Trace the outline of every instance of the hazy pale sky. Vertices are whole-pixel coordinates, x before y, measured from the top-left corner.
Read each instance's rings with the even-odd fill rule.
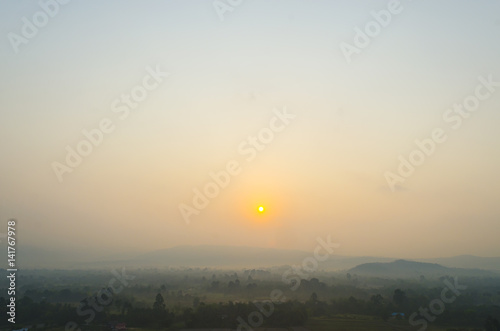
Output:
[[[18,219],[18,245],[64,250],[89,250],[89,254],[152,250],[187,244],[239,245],[314,250],[316,237],[330,235],[341,245],[338,254],[415,258],[469,254],[493,256],[500,252],[500,175],[500,2],[496,1],[305,1],[77,1],[5,1],[0,1],[0,73],[0,217],[4,231],[9,217]],[[228,163],[234,174],[214,194],[211,173],[227,172]],[[201,211],[193,205],[194,189],[203,193],[208,184],[212,197]],[[407,159],[411,156],[420,163],[410,174],[398,157]],[[178,206],[196,211],[187,224]],[[94,144],[82,132],[100,129]],[[67,163],[68,148],[89,155],[68,157],[75,167]],[[428,142],[420,152],[414,140]],[[388,172],[397,177],[392,186],[387,181]],[[266,207],[262,215],[256,211],[259,205]],[[435,130],[435,142],[428,144]]]

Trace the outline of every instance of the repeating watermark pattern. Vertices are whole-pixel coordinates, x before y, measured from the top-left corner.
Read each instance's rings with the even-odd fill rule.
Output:
[[[431,156],[435,153],[438,145],[446,141],[448,137],[446,130],[440,127],[436,127],[431,132],[430,137],[419,140],[415,140],[416,147],[405,157],[399,154],[398,159],[399,163],[396,173],[392,171],[385,171],[384,176],[392,192],[395,192],[402,183],[415,172],[415,169],[420,166]],[[478,77],[479,83],[475,88],[473,93],[465,97],[461,103],[456,103],[450,108],[445,111],[442,116],[443,121],[450,126],[454,130],[458,130],[462,125],[464,120],[470,117],[473,112],[477,111],[482,101],[489,99],[500,85],[500,82],[495,81],[491,73],[487,78],[480,76]]]
[[[220,20],[223,21],[225,20],[225,15],[234,11],[234,9],[240,6],[243,2],[243,0],[214,0],[212,4]]]
[[[387,9],[382,9],[378,11],[373,11],[370,13],[373,19],[369,21],[365,24],[363,29],[357,26],[354,27],[355,34],[353,38],[352,44],[345,42],[341,42],[339,46],[341,51],[349,65],[353,61],[352,57],[361,53],[361,51],[370,45],[373,39],[377,37],[381,32],[383,28],[387,28],[392,22],[393,16],[398,15],[404,10],[399,0],[390,0],[387,5]]]
[[[52,162],[51,166],[59,182],[63,183],[63,175],[66,173],[72,173],[82,162],[84,158],[89,156],[93,152],[94,148],[101,145],[105,136],[113,132],[116,127],[112,119],[105,117],[99,121],[97,128],[87,129],[82,130],[83,137],[74,147],[67,145],[65,149],[66,153],[65,162]],[[144,101],[148,97],[149,93],[159,87],[169,73],[164,71],[157,65],[154,70],[150,65],[145,69],[147,73],[142,79],[142,83],[135,86],[131,89],[129,93],[123,93],[118,97],[113,100],[110,106],[112,112],[119,114],[119,119],[124,120],[129,117],[131,110],[137,109],[140,103]]]
[[[240,164],[237,160],[233,159],[226,162],[226,167],[222,170],[215,172],[209,172],[209,177],[212,179],[204,185],[202,190],[198,189],[197,187],[193,188],[192,206],[181,202],[178,207],[182,217],[187,224],[190,224],[192,215],[199,215],[201,211],[207,207],[212,199],[216,198],[220,194],[221,190],[228,186],[232,177],[236,176],[241,173],[242,169]],[[254,136],[249,136],[237,146],[237,152],[242,156],[246,156],[245,160],[249,162],[253,161],[257,156],[259,152],[263,151],[275,138],[275,134],[283,131],[297,115],[287,113],[286,106],[280,111],[276,109],[273,110],[274,116],[270,119],[268,127],[263,128]]]
[[[319,262],[325,262],[334,252],[334,248],[338,248],[340,244],[331,242],[331,236],[327,235],[326,241],[322,238],[318,237],[317,240],[318,244],[314,250],[313,256],[304,258],[300,266],[293,266],[282,274],[282,280],[284,284],[289,285],[292,291],[296,291],[300,286],[302,280],[309,278],[310,274],[316,271],[319,265]],[[246,321],[240,317],[237,318],[238,324],[237,331],[253,331],[253,328],[259,328],[264,323],[264,317],[270,317],[274,311],[274,305],[282,302],[286,300],[286,298],[283,291],[279,289],[273,289],[269,295],[269,300],[259,301],[255,301],[253,302],[257,309],[249,314]],[[322,249],[326,252],[321,253]]]
[[[35,13],[31,18],[31,20],[25,16],[22,17],[22,26],[19,34],[14,32],[8,32],[7,37],[15,53],[19,53],[21,45],[25,45],[29,43],[29,41],[36,37],[41,29],[47,25],[51,19],[58,15],[60,9],[60,5],[67,5],[71,0],[40,0],[39,3],[40,10]]]
[[[104,308],[112,303],[114,295],[119,294],[124,288],[129,286],[129,281],[135,279],[136,276],[126,274],[125,268],[122,268],[121,274],[115,270],[110,271],[114,276],[108,283],[107,287],[100,290],[93,295],[81,301],[76,309],[77,315],[83,317],[88,315],[88,317],[84,320],[87,325],[93,321],[96,315],[96,312],[102,312]],[[79,324],[73,321],[71,321],[65,324],[65,331],[81,331]],[[121,284],[116,288],[116,283]]]
[[[467,286],[458,284],[458,279],[456,276],[454,279],[454,285],[447,279],[444,280],[445,287],[441,290],[440,298],[437,298],[429,302],[428,308],[420,307],[418,311],[411,314],[409,318],[409,324],[412,326],[422,326],[418,331],[425,331],[428,325],[428,322],[432,322],[440,315],[444,312],[445,308],[445,303],[448,304],[453,303],[456,299],[461,294],[460,290],[466,290]],[[421,319],[415,320],[418,317],[422,317]]]

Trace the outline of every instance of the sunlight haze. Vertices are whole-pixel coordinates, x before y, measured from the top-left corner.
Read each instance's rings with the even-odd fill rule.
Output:
[[[364,28],[373,18],[370,13],[388,8],[388,1],[245,1],[220,18],[211,1],[73,1],[60,6],[58,13],[32,38],[14,48],[7,35],[11,32],[21,35],[23,15],[30,18],[41,8],[36,1],[3,1],[0,13],[1,52],[0,99],[0,216],[3,224],[13,217],[18,221],[18,244],[35,249],[79,254],[88,259],[124,253],[131,255],[183,245],[249,246],[314,251],[317,237],[331,236],[339,245],[336,255],[406,258],[434,258],[461,255],[498,256],[500,251],[500,176],[500,3],[496,1],[400,1],[401,11],[365,46],[347,60],[340,44],[354,45],[355,27]],[[419,148],[415,141],[434,145],[420,148],[425,159],[406,178],[399,173],[400,160]],[[456,111],[452,108],[478,92],[482,99],[473,111]],[[70,158],[77,166],[68,166],[68,149],[77,150],[79,144],[89,155]],[[389,184],[388,171],[402,179]],[[55,162],[71,171],[55,170]],[[139,96],[126,102],[128,94]],[[88,138],[97,128],[101,133]]]

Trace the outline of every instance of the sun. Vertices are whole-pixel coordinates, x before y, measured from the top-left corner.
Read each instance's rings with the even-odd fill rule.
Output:
[[[259,206],[258,209],[259,213],[263,213],[264,211],[264,207],[263,206]]]

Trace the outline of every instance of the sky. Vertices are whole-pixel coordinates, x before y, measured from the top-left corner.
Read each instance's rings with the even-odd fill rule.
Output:
[[[17,245],[55,251],[77,251],[89,257],[149,251],[183,245],[256,246],[313,251],[317,238],[329,236],[340,245],[337,254],[407,258],[425,258],[461,255],[498,256],[500,225],[500,129],[500,3],[496,1],[300,1],[296,0],[146,1],[4,1],[0,1],[0,223],[5,234],[9,218],[17,219]]]

